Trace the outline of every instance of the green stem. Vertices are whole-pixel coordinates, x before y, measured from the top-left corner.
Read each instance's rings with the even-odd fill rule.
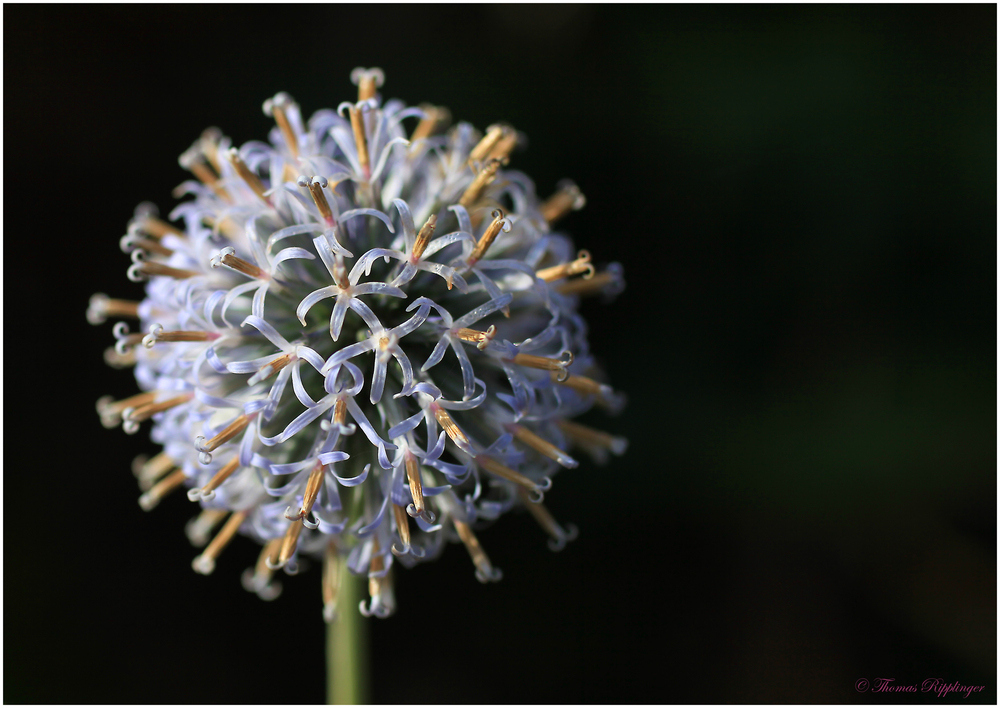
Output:
[[[367,618],[363,617],[358,610],[359,603],[366,595],[365,590],[367,578],[354,576],[348,570],[345,556],[340,556],[340,584],[337,601],[337,619],[327,625],[327,703],[333,705],[356,705],[369,703],[368,642]]]

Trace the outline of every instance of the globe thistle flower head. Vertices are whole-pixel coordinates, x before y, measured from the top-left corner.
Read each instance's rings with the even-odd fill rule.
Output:
[[[600,270],[552,225],[585,202],[576,185],[566,182],[542,202],[528,176],[507,167],[523,136],[506,124],[491,125],[481,134],[464,122],[448,129],[449,112],[439,107],[381,100],[382,71],[356,68],[357,99],[304,118],[290,96],[280,92],[262,106],[275,123],[267,141],[234,146],[218,129],[208,129],[179,159],[195,178],[180,185],[175,196],[190,196],[163,221],[150,204],[140,205],[120,244],[132,259],[127,276],[145,284],[145,299],[135,302],[94,295],[86,316],[94,325],[113,319],[116,344],[104,354],[111,367],[132,367],[141,392],[118,401],[106,396],[97,403],[103,425],[135,433],[147,420],[161,452],[133,465],[147,510],[181,487],[201,509],[187,527],[188,538],[203,550],[193,561],[194,571],[211,574],[223,549],[238,533],[262,544],[258,562],[241,576],[244,587],[267,600],[278,596],[277,570],[294,575],[307,557],[322,560],[324,617],[335,617],[341,560],[351,573],[368,576],[370,597],[359,610],[382,618],[394,611],[393,571],[437,557],[447,540],[464,544],[483,583],[501,578],[473,530],[515,508],[527,508],[558,550],[575,535],[575,527],[560,525],[541,503],[557,469],[578,467],[570,451],[583,450],[599,460],[625,451],[626,441],[571,420],[595,405],[616,413],[624,399],[606,383],[588,348],[586,324],[576,310],[581,296],[617,294],[624,282],[616,263]]]

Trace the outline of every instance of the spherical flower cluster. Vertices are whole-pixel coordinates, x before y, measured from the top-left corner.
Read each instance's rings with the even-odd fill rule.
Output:
[[[504,168],[523,137],[507,125],[490,126],[483,135],[464,122],[448,130],[446,109],[381,100],[382,71],[357,69],[358,100],[315,113],[306,124],[291,97],[280,93],[263,105],[276,124],[267,143],[251,142],[235,149],[219,131],[210,128],[179,160],[196,178],[177,189],[192,196],[162,221],[150,205],[141,205],[120,245],[131,255],[130,280],[147,282],[141,303],[94,295],[87,316],[94,324],[116,317],[138,319],[138,326],[118,321],[106,359],[111,366],[133,366],[141,394],[97,403],[103,423],[133,433],[148,419],[162,453],[135,461],[145,510],[182,486],[202,510],[187,528],[193,544],[205,546],[192,565],[198,573],[211,573],[220,552],[238,532],[264,545],[258,563],[243,575],[244,586],[267,600],[279,593],[274,571],[295,572],[306,555],[323,559],[324,616],[334,617],[340,565],[369,578],[370,597],[360,611],[383,617],[393,612],[392,569],[435,557],[448,539],[466,545],[481,582],[500,578],[471,529],[518,506],[530,510],[558,549],[572,536],[540,504],[557,468],[578,466],[567,450],[579,448],[598,458],[625,450],[624,440],[570,420],[597,404],[614,412],[623,399],[603,382],[588,349],[585,324],[576,311],[580,296],[616,293],[623,285],[617,264],[597,273],[587,254],[550,226],[584,202],[581,193],[569,182],[542,203],[526,175]]]

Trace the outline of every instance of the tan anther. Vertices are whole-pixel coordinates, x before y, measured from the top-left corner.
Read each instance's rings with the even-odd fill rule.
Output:
[[[144,261],[136,265],[136,270],[141,273],[148,276],[165,276],[174,278],[179,280],[201,275],[198,272],[185,269],[175,268],[159,262],[153,261]]]
[[[211,531],[229,514],[228,510],[222,509],[202,509],[198,516],[188,522],[185,528],[186,533],[191,543],[196,546],[201,547],[208,543]]]
[[[468,209],[479,200],[485,188],[495,179],[497,171],[501,165],[501,161],[497,160],[489,160],[462,195],[459,201],[460,205]]]
[[[467,449],[471,449],[471,443],[469,439],[463,431],[458,426],[447,411],[436,404],[432,404],[431,407],[437,420],[447,434],[460,448]]]
[[[138,318],[139,302],[120,299],[112,299],[102,293],[97,293],[91,297],[87,313],[87,319],[92,324],[101,324],[109,318]]]
[[[347,411],[347,406],[345,398],[338,398],[335,402],[333,420],[337,425],[343,425],[346,423]]]
[[[413,246],[411,256],[411,260],[419,260],[422,256],[436,227],[437,218],[436,214],[430,216],[418,233]]]
[[[469,257],[469,262],[474,263],[481,259],[485,254],[506,224],[510,224],[505,219],[503,211],[499,209],[494,209],[491,215],[493,219],[477,243]]]
[[[182,154],[179,161],[182,167],[192,173],[197,179],[210,188],[222,199],[226,201],[232,201],[230,196],[220,182],[218,175],[205,161],[206,156],[204,149],[205,141],[203,137],[193,145],[189,150]],[[213,154],[217,155],[217,150],[213,150]]]
[[[299,154],[299,148],[296,136],[288,119],[284,108],[292,102],[287,95],[281,95],[286,101],[273,100],[267,105],[271,108],[271,112],[291,154],[296,159]]]
[[[153,415],[170,409],[187,402],[193,398],[193,394],[187,393],[162,401],[149,403],[136,407],[126,416],[128,421],[136,423],[142,422],[148,419]]]
[[[444,124],[450,120],[450,113],[447,109],[428,104],[424,104],[419,107],[424,111],[425,115],[420,121],[414,130],[410,139],[411,143],[431,136]]]
[[[494,159],[501,160],[505,164],[516,146],[518,141],[517,133],[513,128],[506,126],[502,137],[488,154],[488,159]]]
[[[489,127],[486,133],[476,146],[470,152],[468,160],[470,164],[479,163],[487,158],[502,138],[507,127],[497,124]]]
[[[594,429],[571,420],[562,420],[557,422],[558,427],[576,444],[585,447],[595,447],[607,449],[617,454],[622,454],[627,444],[626,439],[606,432]]]
[[[247,512],[243,511],[233,513],[220,531],[202,553],[194,559],[192,566],[196,572],[206,575],[210,574],[214,569],[216,560],[219,555],[235,535],[247,516]]]
[[[231,148],[226,154],[227,158],[241,178],[262,201],[269,206],[271,205],[270,201],[265,194],[265,188],[259,177],[252,171],[249,168],[242,159],[235,148]]]
[[[132,470],[138,481],[140,489],[145,491],[151,488],[153,484],[176,466],[176,462],[164,452],[160,452],[152,458],[146,459],[143,455],[134,459],[132,466]]]
[[[541,279],[550,282],[582,273],[585,280],[592,278],[596,272],[590,261],[591,257],[589,252],[585,250],[580,250],[576,260],[570,262],[536,271],[536,276]]]
[[[244,259],[237,257],[234,253],[230,252],[233,247],[228,247],[210,261],[213,268],[223,264],[227,267],[250,277],[265,280],[269,280],[270,276],[266,271]]]
[[[486,331],[481,331],[468,328],[460,328],[454,331],[454,335],[463,341],[471,342],[476,344],[479,350],[485,350],[496,335],[496,329],[495,325],[491,325]]]
[[[475,459],[478,464],[484,469],[492,474],[531,490],[537,490],[538,484],[516,471],[504,465],[498,461],[486,455],[478,455]]]
[[[162,342],[188,342],[209,341],[218,337],[216,333],[200,331],[159,331],[154,334],[152,332],[143,338],[143,345],[150,349],[155,343]]]
[[[554,375],[560,383],[565,382],[570,377],[567,367],[571,365],[574,359],[572,353],[567,351],[563,353],[563,359],[556,359],[548,357],[537,356],[529,354],[517,354],[510,361],[518,365],[536,369],[552,371]]]
[[[201,496],[208,496],[239,469],[239,456],[235,456],[214,475],[207,484],[202,487],[200,491]]]
[[[293,520],[302,519],[308,517],[315,503],[322,486],[325,476],[325,466],[318,462],[310,473],[303,495],[303,501],[301,506],[295,514],[290,516],[286,514],[286,518]]]
[[[335,619],[337,599],[340,583],[340,567],[336,542],[331,538],[324,549],[322,577],[322,596],[324,607],[324,617],[327,622],[331,622]]]
[[[349,106],[349,113],[351,125],[357,148],[358,161],[366,179],[370,176],[370,170],[368,148],[365,135],[363,111],[355,106]]]
[[[132,248],[136,248],[168,257],[174,253],[173,250],[162,245],[158,240],[147,238],[136,237],[129,241],[128,246]]]
[[[372,539],[372,553],[370,562],[369,579],[369,593],[372,598],[378,597],[382,592],[382,587],[385,576],[382,574],[385,569],[385,559],[380,553],[381,548],[377,537]]]
[[[168,494],[183,485],[186,478],[182,470],[178,469],[155,484],[147,491],[140,496],[139,503],[143,510],[148,511],[156,507],[161,500]]]
[[[569,212],[581,209],[586,204],[586,199],[574,183],[567,181],[561,185],[559,190],[547,199],[539,208],[541,215],[550,226],[560,219],[566,216]]]
[[[415,456],[408,452],[404,456],[407,477],[409,486],[413,500],[414,516],[420,516],[424,514],[425,508],[419,464]]]
[[[155,239],[160,239],[169,233],[179,237],[185,237],[185,233],[178,228],[162,220],[152,216],[144,215],[135,218],[130,226],[134,225],[138,230]]]
[[[477,577],[484,582],[491,579],[496,579],[498,574],[492,565],[487,555],[469,526],[465,523],[453,518],[453,523],[458,534],[461,540],[466,547],[473,562],[477,569]]]
[[[243,236],[241,230],[231,218],[225,217],[220,221],[217,222],[212,216],[204,215],[200,218],[203,223],[217,233],[221,233],[231,240],[237,240]]]
[[[293,360],[297,358],[294,353],[286,353],[266,364],[259,369],[256,376],[258,382],[266,380],[283,369]]]
[[[557,292],[564,295],[575,295],[586,296],[599,294],[608,286],[614,283],[619,277],[615,274],[605,271],[595,275],[588,279],[576,279],[560,284],[556,287]]]
[[[582,394],[587,395],[594,395],[600,398],[611,389],[606,385],[598,382],[588,377],[583,376],[571,375],[563,379],[558,378],[554,371],[552,377],[553,381],[573,389]]]
[[[522,489],[518,489],[518,494],[522,502],[544,531],[549,534],[552,539],[557,542],[563,543],[567,540],[567,534],[560,526],[552,515],[543,504],[532,501],[528,493]]]
[[[307,184],[310,194],[320,213],[327,225],[332,226],[335,222],[331,208],[323,190],[323,184],[315,178],[308,181]]]
[[[113,428],[121,422],[121,415],[125,410],[142,406],[154,401],[159,392],[149,390],[115,402],[111,396],[105,396],[96,401],[96,410],[106,428]]]
[[[275,565],[283,539],[273,539],[264,544],[262,548],[252,572],[252,584],[249,588],[244,580],[244,586],[255,591],[259,594],[265,589],[272,578],[274,574],[273,566]]]
[[[398,534],[403,545],[403,549],[407,549],[411,545],[411,541],[408,518],[409,518],[402,506],[393,504],[393,512]]]
[[[222,132],[217,128],[211,127],[204,130],[199,140],[199,146],[202,153],[215,170],[216,172],[221,174],[221,166],[218,155],[219,143],[222,137]]]
[[[569,468],[575,468],[579,464],[574,460],[564,451],[527,428],[521,425],[514,424],[507,427],[513,434],[515,438],[534,449],[541,454],[555,461],[564,467]]]
[[[295,552],[299,538],[304,527],[301,521],[296,520],[290,522],[282,542],[278,558],[278,565],[284,566]]]
[[[201,452],[211,452],[241,433],[247,427],[252,418],[246,414],[242,414],[237,417],[224,429],[212,438],[200,444],[196,443],[196,448]],[[202,439],[200,435],[198,439]]]
[[[335,263],[333,271],[333,275],[335,283],[340,290],[347,290],[351,287],[348,270],[342,256],[336,253],[335,258]]]
[[[113,368],[118,369],[124,368],[136,365],[137,361],[136,354],[134,349],[129,349],[123,353],[116,351],[115,347],[107,347],[104,353],[104,360],[107,365]]]

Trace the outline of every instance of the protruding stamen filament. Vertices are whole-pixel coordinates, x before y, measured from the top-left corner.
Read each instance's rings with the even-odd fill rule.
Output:
[[[242,414],[237,417],[224,429],[212,438],[206,441],[205,436],[198,436],[195,438],[194,445],[197,450],[204,453],[211,452],[241,433],[247,427],[253,417],[246,414]]]
[[[377,538],[373,538],[372,545],[372,553],[370,562],[369,579],[369,594],[374,599],[379,597],[382,592],[382,584],[384,579],[385,559],[380,553],[381,548]]]
[[[157,240],[150,238],[144,238],[138,235],[126,235],[121,239],[120,244],[123,251],[129,253],[134,250],[139,249],[167,257],[171,256],[174,252],[173,250],[164,246]]]
[[[597,430],[570,420],[562,420],[557,422],[558,427],[575,443],[584,447],[595,447],[609,450],[616,455],[623,455],[629,442],[623,437],[612,435],[603,431]]]
[[[557,462],[564,467],[569,468],[575,468],[579,463],[562,450],[524,426],[513,424],[506,428],[520,441],[531,447],[538,452]]]
[[[488,159],[494,159],[501,160],[503,164],[507,164],[509,156],[516,146],[518,141],[517,132],[509,126],[505,126],[504,132],[501,138],[488,154]]]
[[[119,353],[115,347],[108,347],[104,353],[104,360],[107,365],[113,368],[118,369],[134,366],[137,362],[135,351],[130,348],[123,353]],[[144,336],[140,334],[137,336],[141,337]]]
[[[404,555],[409,551],[411,543],[408,522],[408,515],[402,506],[394,504],[392,506],[398,534],[403,547],[398,550],[395,544],[390,548],[395,555]]]
[[[565,282],[555,287],[558,293],[565,295],[575,295],[586,296],[599,294],[607,288],[620,282],[621,278],[620,274],[605,271],[595,275],[588,279],[577,279]]]
[[[111,396],[105,396],[99,399],[96,403],[97,412],[101,419],[103,425],[107,428],[113,428],[121,422],[123,412],[129,409],[133,409],[147,404],[155,400],[158,391],[147,391],[115,402]]]
[[[486,455],[478,455],[475,459],[478,464],[484,469],[492,474],[519,485],[531,491],[539,491],[539,484],[535,482],[516,471],[504,465],[498,461]]]
[[[298,521],[292,521],[289,525],[282,542],[278,558],[278,566],[285,566],[296,551],[298,541],[304,527],[302,523]]]
[[[384,79],[384,75],[381,69],[376,67],[368,69],[362,67],[358,67],[351,72],[351,82],[358,86],[358,102],[365,101],[375,96],[377,87],[382,86]]]
[[[271,202],[265,195],[265,189],[259,177],[252,171],[248,167],[239,155],[236,148],[231,148],[226,152],[226,157],[243,180],[261,200],[270,206]]]
[[[226,201],[232,201],[229,194],[221,184],[217,175],[204,161],[204,154],[202,146],[203,140],[198,142],[180,157],[179,162],[182,167],[190,171],[197,179],[210,188],[222,199]]]
[[[324,550],[322,580],[323,615],[326,622],[333,622],[336,618],[336,611],[337,599],[340,583],[340,566],[336,542],[331,538]]]
[[[214,496],[214,491],[234,473],[239,467],[239,456],[235,456],[214,475],[207,484],[200,489],[196,489],[189,491],[188,496],[193,501],[208,500]]]
[[[552,371],[560,383],[567,381],[570,376],[567,367],[571,365],[574,359],[571,352],[566,351],[561,354],[562,359],[557,359],[527,354],[517,354],[510,361],[518,365],[533,368]]]
[[[550,226],[557,221],[565,216],[571,211],[579,210],[585,205],[586,199],[575,184],[569,181],[565,181],[560,185],[560,189],[546,200],[539,208],[541,215]]]
[[[433,106],[428,104],[420,105],[425,115],[420,121],[412,134],[410,139],[411,143],[432,136],[439,126],[447,122],[450,118],[450,113],[447,109]]]
[[[203,509],[198,516],[188,522],[185,528],[186,534],[190,542],[197,547],[201,547],[208,543],[210,534],[214,527],[224,519],[228,514],[228,510],[222,509]]]
[[[472,150],[469,155],[469,163],[478,163],[483,161],[489,156],[508,128],[501,125],[493,125],[488,128],[486,133],[476,146]]]
[[[370,175],[370,169],[368,149],[365,135],[364,126],[363,114],[362,110],[355,106],[349,106],[349,113],[351,125],[357,148],[358,163],[362,168],[366,180]]]
[[[291,97],[287,94],[283,92],[274,96],[274,98],[266,100],[263,107],[265,115],[273,116],[280,130],[288,148],[292,156],[297,158],[299,154],[298,143],[293,129],[289,122],[285,112],[286,107],[293,104]]]
[[[150,326],[149,333],[142,339],[142,343],[145,348],[150,349],[158,342],[185,342],[210,341],[218,338],[219,334],[214,332],[196,331],[164,331],[162,325],[158,324],[154,324]]]
[[[420,230],[416,238],[412,249],[411,260],[419,260],[422,256],[431,237],[436,227],[437,218],[436,214],[430,216],[427,221]]]
[[[141,490],[146,491],[152,488],[153,484],[176,466],[176,462],[164,452],[162,452],[147,460],[144,456],[137,457],[133,462],[132,469],[138,481]]]
[[[329,183],[323,176],[314,176],[311,180],[304,177],[300,177],[297,184],[308,188],[311,196],[326,224],[331,227],[336,223],[331,208],[323,190]]]
[[[498,160],[490,160],[475,178],[460,198],[459,204],[467,209],[477,202],[486,186],[494,180],[497,172],[502,163]]]
[[[216,231],[220,232],[231,240],[237,240],[243,237],[241,230],[231,218],[225,217],[218,221],[208,215],[203,215],[201,218],[202,223]]]
[[[263,600],[274,600],[280,595],[281,589],[280,583],[272,583],[274,571],[268,563],[269,559],[277,556],[282,539],[273,539],[264,545],[254,568],[246,570],[241,578],[243,586],[247,591],[255,593]]]
[[[511,230],[510,222],[505,217],[503,211],[499,209],[494,209],[491,215],[493,219],[480,238],[469,257],[469,262],[474,263],[482,258],[485,254],[502,229],[506,232]]]
[[[253,385],[267,379],[281,370],[298,357],[293,353],[288,353],[278,357],[260,368],[248,381],[248,385]]]
[[[426,511],[422,487],[422,482],[417,459],[411,453],[407,452],[405,456],[405,465],[408,482],[413,501],[407,508],[407,513],[414,517],[420,516],[433,523],[433,517]]]
[[[221,167],[218,154],[219,143],[222,137],[222,132],[219,128],[213,127],[209,127],[203,131],[199,141],[199,145],[202,153],[215,170],[216,172],[221,174]]]
[[[291,514],[286,511],[285,518],[293,521],[305,518],[310,514],[317,498],[325,477],[325,467],[322,463],[317,463],[311,472],[306,485],[303,496],[303,502],[297,513]]]
[[[497,581],[503,576],[499,570],[493,567],[487,555],[469,526],[461,521],[453,518],[453,522],[460,538],[467,549],[476,568],[476,578],[482,582]]]
[[[181,230],[165,221],[147,214],[143,214],[138,216],[130,222],[129,227],[130,234],[134,230],[144,233],[153,238],[160,239],[169,233],[179,237],[185,237],[185,233]]]
[[[577,259],[570,262],[536,271],[536,276],[541,279],[550,282],[578,274],[583,273],[585,280],[593,277],[595,273],[594,267],[590,261],[591,256],[589,252],[585,250],[581,250],[578,254]]]
[[[136,425],[147,420],[154,415],[190,401],[193,397],[193,393],[187,393],[162,401],[152,403],[148,403],[138,407],[124,411],[122,416],[126,426],[125,428],[126,432],[134,432],[129,424]]]
[[[253,278],[268,280],[270,279],[270,275],[259,267],[247,261],[236,256],[234,248],[230,246],[223,249],[210,259],[210,267],[217,268],[222,265]]]
[[[563,529],[543,504],[533,502],[524,490],[519,489],[518,493],[523,503],[544,531],[551,536],[549,543],[550,548],[555,551],[561,550],[567,542],[573,540],[577,534],[577,529],[572,525],[568,525],[567,529]]]
[[[454,443],[464,450],[471,450],[471,442],[468,437],[458,426],[447,411],[436,404],[431,404],[431,409],[439,423]]]
[[[555,372],[552,377],[556,382],[571,388],[584,395],[593,395],[601,398],[612,395],[613,391],[611,387],[584,376],[570,375],[564,378],[559,378]]]
[[[233,513],[220,531],[203,552],[195,558],[192,564],[193,569],[200,574],[207,575],[213,572],[217,557],[233,538],[247,516],[247,512],[242,511]]]
[[[149,511],[157,506],[160,501],[168,494],[182,485],[186,479],[184,472],[178,469],[152,486],[149,490],[142,494],[139,499],[139,505],[145,511]]]
[[[454,331],[454,335],[463,341],[476,343],[478,350],[485,350],[496,335],[496,329],[495,325],[491,325],[486,331],[480,331],[467,328],[459,328]]]
[[[195,271],[185,269],[175,268],[156,261],[141,261],[132,265],[129,269],[129,275],[130,279],[134,280],[140,275],[148,277],[151,276],[165,276],[174,278],[180,280],[200,275],[200,273]]]

